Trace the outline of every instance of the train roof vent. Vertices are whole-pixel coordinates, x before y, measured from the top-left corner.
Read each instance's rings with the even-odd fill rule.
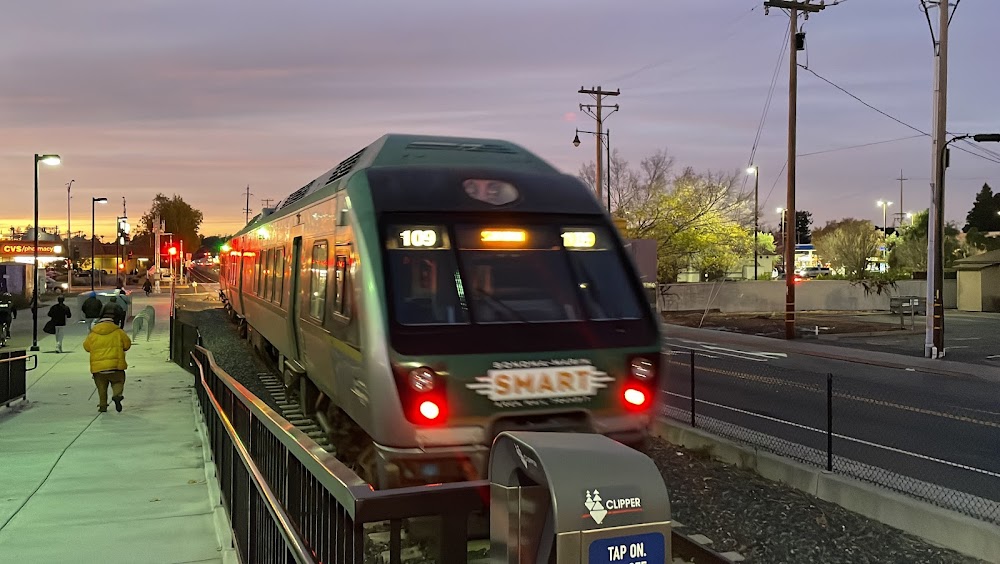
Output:
[[[443,150],[485,153],[512,154],[517,154],[518,151],[509,146],[487,143],[461,143],[430,141],[415,141],[407,145],[405,149],[428,150]]]
[[[275,210],[281,209],[288,206],[301,199],[306,195],[311,184],[311,183],[300,188],[288,196],[276,205]]]
[[[360,150],[341,162],[331,173],[325,184],[329,184],[334,181],[344,176],[349,173],[367,148],[367,147]]]

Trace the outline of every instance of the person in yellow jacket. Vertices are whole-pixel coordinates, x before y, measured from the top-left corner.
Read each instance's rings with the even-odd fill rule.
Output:
[[[84,349],[90,353],[90,367],[99,395],[99,412],[106,412],[108,405],[107,387],[111,384],[116,411],[121,412],[127,365],[124,352],[130,349],[131,341],[126,332],[120,328],[115,319],[115,308],[110,304],[103,309],[100,319],[93,326],[83,344]]]

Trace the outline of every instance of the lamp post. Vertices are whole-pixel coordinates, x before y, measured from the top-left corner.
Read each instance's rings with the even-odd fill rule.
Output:
[[[68,283],[67,292],[72,292],[73,274],[73,259],[72,242],[71,219],[71,187],[76,180],[72,179],[67,185],[67,243],[66,247],[67,251],[68,267]]]
[[[39,229],[38,224],[39,193],[38,172],[38,163],[40,162],[52,166],[60,164],[61,158],[55,154],[43,154],[45,155],[34,154],[34,238],[33,261],[33,274],[34,278],[33,289],[32,309],[33,331],[33,343],[29,350],[38,352],[37,337],[38,282],[38,233]]]
[[[754,247],[753,251],[754,271],[754,280],[758,280],[758,203],[759,181],[759,165],[753,165],[747,169],[747,174],[753,174],[755,179],[754,194]]]
[[[933,236],[928,239],[936,243],[928,249],[929,259],[933,256],[933,260],[928,263],[933,265],[933,276],[929,277],[930,287],[928,292],[933,299],[933,315],[927,317],[927,323],[925,339],[925,356],[933,358],[942,358],[945,354],[943,337],[944,333],[943,282],[943,249],[944,213],[943,206],[948,150],[948,145],[955,141],[971,138],[977,142],[1000,142],[1000,132],[989,134],[968,134],[956,136],[944,143],[938,155],[937,171],[938,175],[936,186],[938,208],[936,214],[931,214],[934,218],[934,225],[927,228],[933,229]]]
[[[890,201],[886,201],[881,200],[877,201],[877,206],[881,207],[883,212],[883,257],[887,256],[887,208],[894,203]]]
[[[607,166],[607,209],[610,215],[611,209],[611,180],[610,133],[609,129],[604,132],[594,132],[581,130],[577,129],[572,143],[575,147],[579,147],[581,143],[578,134],[581,132],[596,135],[600,143],[605,145],[608,163]],[[596,192],[599,196],[601,191],[600,187],[601,179],[595,176],[595,186]]]
[[[96,198],[92,198],[92,220],[91,269],[91,292],[95,291],[95,266],[96,260],[95,243],[96,239],[95,232],[95,221],[96,203],[106,204],[108,201],[106,197],[100,197]]]

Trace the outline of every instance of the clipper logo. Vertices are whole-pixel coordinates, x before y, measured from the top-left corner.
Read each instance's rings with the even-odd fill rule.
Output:
[[[596,488],[591,495],[591,491],[588,490],[586,494],[586,500],[584,504],[588,511],[590,516],[597,524],[601,524],[608,513],[607,509],[604,506],[598,490]]]
[[[611,488],[616,492],[622,492],[604,501],[598,489],[587,490],[584,505],[588,512],[582,515],[582,519],[593,519],[599,526],[608,515],[624,513],[642,512],[643,510],[640,497],[633,495],[633,497],[617,497],[622,494],[629,495],[628,491],[635,488]]]
[[[526,468],[530,467],[528,465],[537,466],[537,462],[533,459],[529,457],[524,455],[519,447],[519,445],[515,444],[515,449],[516,453],[522,464]]]

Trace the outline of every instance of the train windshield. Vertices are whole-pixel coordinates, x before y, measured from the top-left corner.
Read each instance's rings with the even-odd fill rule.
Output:
[[[642,319],[644,308],[626,273],[623,258],[606,227],[589,225],[539,225],[519,226],[458,224],[449,226],[438,225],[390,225],[386,242],[395,322],[406,325],[513,324]]]

